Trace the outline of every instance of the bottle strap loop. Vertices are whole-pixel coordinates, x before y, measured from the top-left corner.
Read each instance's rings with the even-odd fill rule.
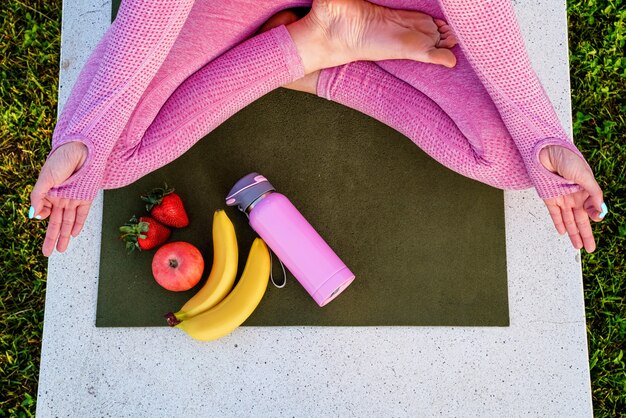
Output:
[[[285,269],[284,265],[278,256],[277,258],[282,268],[283,274],[283,280],[281,284],[276,284],[278,283],[274,280],[273,273],[273,252],[270,248],[269,253],[270,251],[270,265],[271,263],[270,272],[270,279],[272,283],[273,283],[275,287],[280,289],[285,287],[287,278]]]

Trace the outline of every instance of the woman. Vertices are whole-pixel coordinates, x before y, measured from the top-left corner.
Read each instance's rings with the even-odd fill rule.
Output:
[[[326,97],[370,115],[403,133],[438,161],[459,173],[499,188],[520,189],[534,186],[545,202],[559,234],[568,233],[575,248],[596,249],[588,218],[599,222],[606,213],[601,190],[584,158],[566,137],[550,103],[530,65],[510,2],[443,0],[438,4],[423,0],[384,0],[384,7],[361,0],[314,0],[311,11],[302,20],[282,9],[310,5],[304,0],[266,0],[261,3],[250,0],[171,0],[156,2],[140,0],[123,2],[117,18],[86,64],[62,113],[54,133],[52,149],[32,193],[30,217],[50,219],[43,249],[44,255],[66,250],[70,237],[79,234],[98,189],[122,187],[177,158],[201,138],[241,108],[277,87],[285,86]],[[262,34],[251,36],[266,21]]]

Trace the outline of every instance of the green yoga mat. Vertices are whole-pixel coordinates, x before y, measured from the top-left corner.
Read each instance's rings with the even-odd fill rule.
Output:
[[[355,274],[357,279],[338,298],[320,309],[291,274],[284,289],[269,286],[263,301],[244,325],[408,325],[507,326],[508,319],[503,192],[463,177],[439,165],[398,132],[358,112],[314,96],[278,89],[239,112],[175,161],[125,188],[105,191],[97,316],[97,326],[164,326],[163,313],[178,309],[198,288],[179,294],[161,289],[151,276],[152,251],[128,255],[118,238],[118,227],[133,215],[146,213],[140,195],[165,182],[176,188],[186,203],[191,223],[187,229],[174,230],[171,240],[187,241],[197,246],[205,257],[207,277],[212,261],[211,225],[214,210],[225,208],[224,197],[239,178],[252,171],[262,173],[297,207]],[[244,214],[231,207],[225,210],[235,225],[240,249],[240,273],[255,235]],[[274,274],[282,274],[279,263],[274,263]]]
[[[166,326],[163,314],[179,309],[203,284],[212,265],[212,219],[215,209],[225,209],[235,226],[239,244],[239,275],[243,269],[251,243],[256,236],[242,213],[225,205],[225,196],[238,179],[254,170],[266,176],[277,190],[288,197],[356,275],[355,281],[330,304],[321,309],[290,273],[285,288],[279,289],[270,284],[261,304],[244,325],[263,326],[308,325],[341,326],[415,325],[426,326],[509,326],[508,309],[503,192],[458,175],[435,162],[400,133],[356,111],[310,95],[280,89],[269,94],[237,113],[177,160],[125,188],[105,191],[96,325],[103,327],[142,326]],[[187,241],[197,246],[205,257],[205,277],[195,289],[180,293],[168,292],[156,284],[151,273],[152,251],[128,255],[118,237],[118,228],[134,214],[140,216],[146,212],[140,195],[166,182],[175,187],[186,203],[191,226],[173,232],[171,241]],[[274,274],[281,275],[280,265],[274,260]],[[120,2],[113,0],[113,15]]]

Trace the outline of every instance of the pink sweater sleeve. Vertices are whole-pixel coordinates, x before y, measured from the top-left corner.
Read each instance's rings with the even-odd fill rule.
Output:
[[[69,121],[73,116],[90,86],[91,82],[101,63],[102,58],[109,42],[110,31],[108,31],[100,41],[88,59],[81,71],[61,112],[54,130],[52,141],[52,151],[56,150],[60,144],[68,142],[64,137]]]
[[[245,41],[206,65],[183,82],[167,100],[148,129],[138,143],[118,142],[109,158],[102,185],[106,189],[122,187],[163,166],[182,155],[199,140],[245,106],[276,88],[300,78],[304,75],[304,69],[296,47],[286,27],[280,26]]]
[[[468,84],[459,83],[456,87],[453,83],[447,83],[446,91],[450,91],[450,100],[444,100],[439,94],[438,103],[417,88],[398,78],[374,63],[361,61],[338,67],[322,70],[318,82],[318,95],[349,107],[375,118],[402,133],[434,159],[455,172],[500,189],[515,190],[533,187],[519,152],[486,94],[480,95]],[[464,103],[464,109],[480,109],[480,117],[471,117],[458,103]],[[459,62],[456,72],[463,70],[463,63]],[[458,79],[460,74],[454,74],[454,80]]]
[[[543,88],[531,66],[512,4],[509,0],[439,0],[446,18],[458,37],[461,48],[492,98],[524,161],[527,170],[540,197],[549,198],[578,191],[582,188],[545,169],[539,160],[539,151],[547,145],[560,145],[576,153],[580,158],[585,159],[565,133]]]
[[[121,133],[137,102],[163,62],[174,42],[193,4],[193,0],[128,0],[123,2],[115,21],[92,55],[82,73],[61,116],[53,134],[51,154],[66,142],[77,141],[85,144],[88,150],[88,156],[82,168],[62,184],[50,190],[48,195],[76,199],[92,200],[101,185],[108,156]]]

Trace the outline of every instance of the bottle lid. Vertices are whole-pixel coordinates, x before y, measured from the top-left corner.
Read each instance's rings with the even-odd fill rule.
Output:
[[[254,172],[245,176],[238,181],[237,182],[230,191],[226,199],[226,204],[229,206],[237,205],[239,210],[245,213],[250,205],[265,193],[276,190],[264,176]]]

